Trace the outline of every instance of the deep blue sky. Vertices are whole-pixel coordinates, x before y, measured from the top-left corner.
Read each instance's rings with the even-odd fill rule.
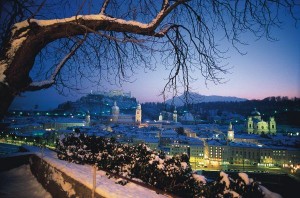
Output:
[[[300,27],[296,28],[294,22],[290,20],[286,20],[282,27],[271,34],[279,40],[275,42],[268,41],[264,38],[256,41],[251,37],[247,38],[249,45],[240,47],[242,51],[248,54],[242,55],[233,49],[230,50],[228,54],[230,57],[227,61],[232,68],[229,74],[223,75],[225,83],[216,85],[210,82],[206,87],[204,81],[200,78],[192,84],[192,91],[205,95],[210,95],[233,96],[250,99],[261,99],[271,96],[277,96],[300,97]],[[120,89],[132,92],[132,96],[136,97],[139,102],[155,102],[163,100],[162,96],[159,96],[168,76],[168,71],[165,70],[163,65],[157,65],[157,71],[144,73],[144,70],[136,71],[138,74],[133,77],[134,83],[124,83],[122,87],[99,87],[98,90]],[[98,89],[94,87],[87,90],[82,90],[80,95],[78,92],[68,96],[61,96],[52,88],[40,91],[24,93],[22,97],[17,97],[11,107],[14,108],[32,109],[35,105],[39,105],[39,109],[49,109],[56,108],[57,105],[68,100],[74,101],[83,95],[82,93],[88,93],[92,90]]]

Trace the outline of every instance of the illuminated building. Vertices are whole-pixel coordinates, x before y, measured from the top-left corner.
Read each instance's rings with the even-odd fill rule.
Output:
[[[246,125],[246,130],[250,135],[251,133],[258,134],[276,134],[276,122],[274,117],[270,117],[270,120],[267,122],[262,119],[261,116],[260,112],[258,112],[255,108],[255,110],[251,112],[251,116],[248,117]]]

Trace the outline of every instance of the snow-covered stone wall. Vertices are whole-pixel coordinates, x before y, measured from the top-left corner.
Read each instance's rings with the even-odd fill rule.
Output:
[[[1,166],[0,171],[5,171],[10,169],[15,168],[24,164],[29,164],[32,173],[47,191],[54,197],[92,197],[92,190],[84,185],[78,181],[70,177],[63,172],[52,166],[48,163],[38,156],[33,154],[27,154],[29,155],[24,155],[0,158],[0,162]],[[101,196],[95,193],[95,198],[101,198]]]

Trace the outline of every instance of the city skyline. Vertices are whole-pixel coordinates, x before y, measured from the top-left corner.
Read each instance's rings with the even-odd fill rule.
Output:
[[[299,193],[300,167],[300,5],[297,0],[273,1],[254,0],[244,1],[161,0],[129,1],[120,0],[60,1],[37,1],[19,0],[1,2],[0,35],[0,175],[0,195],[15,197],[52,197],[159,197],[292,197]]]
[[[272,96],[286,96],[290,98],[296,97],[300,97],[300,36],[299,38],[300,31],[299,27],[295,25],[295,21],[286,19],[282,25],[282,29],[277,29],[271,34],[279,41],[267,41],[265,37],[256,41],[254,37],[250,37],[245,40],[250,44],[240,46],[240,50],[246,53],[246,55],[239,54],[237,50],[231,48],[226,55],[228,58],[223,63],[228,63],[229,73],[221,76],[224,83],[219,84],[215,84],[211,82],[205,82],[198,71],[194,71],[194,76],[199,76],[196,82],[191,83],[191,91],[204,95],[209,95],[232,96],[249,99],[261,99]],[[53,88],[48,89],[35,92],[27,92],[16,98],[10,108],[32,109],[36,104],[42,110],[46,110],[56,108],[58,104],[67,101],[74,101],[87,94],[92,91],[103,91],[108,90],[121,89],[126,92],[131,91],[133,97],[137,98],[140,103],[149,102],[163,102],[163,98],[160,94],[166,82],[169,71],[157,60],[156,71],[145,71],[142,69],[135,71],[136,74],[131,78],[132,82],[123,82],[122,86],[103,85],[102,87],[88,86],[77,92],[72,92],[66,96],[59,95],[57,91]],[[170,94],[166,94],[170,99]]]

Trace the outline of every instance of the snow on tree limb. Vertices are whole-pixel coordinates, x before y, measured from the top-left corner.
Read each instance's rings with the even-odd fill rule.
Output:
[[[167,15],[178,6],[188,1],[189,0],[180,0],[170,4],[169,0],[163,0],[161,9],[153,19],[148,23],[144,23],[132,20],[126,20],[105,15],[105,10],[109,1],[105,1],[100,13],[101,14],[81,15],[76,15],[68,18],[45,20],[35,19],[31,17],[21,22],[17,23],[12,27],[10,45],[6,53],[5,60],[1,61],[0,78],[1,82],[8,84],[12,83],[5,80],[6,77],[5,72],[11,65],[16,57],[14,55],[18,53],[18,50],[22,50],[21,48],[22,44],[28,41],[26,46],[23,50],[32,51],[33,54],[37,53],[46,45],[54,40],[67,37],[89,33],[97,33],[101,34],[100,30],[119,32],[124,32],[155,37],[164,37],[168,31],[174,27],[174,23],[163,27],[159,30],[155,31]],[[55,81],[52,75],[50,79],[40,82],[34,82],[27,86],[30,90],[37,90],[38,86],[39,88],[48,87],[56,82]],[[44,44],[38,44],[40,39],[43,39]],[[67,58],[64,62],[61,66],[62,67],[69,58]],[[129,42],[134,42],[136,41],[128,39]],[[72,50],[69,55],[73,55]],[[55,71],[54,76],[58,75]],[[108,37],[105,34],[101,36]],[[31,50],[32,47],[37,49]],[[30,41],[28,40],[34,40],[34,42]],[[57,70],[59,73],[60,69]],[[33,31],[33,33],[29,33]]]
[[[22,45],[26,40],[27,38],[26,33],[29,31],[25,30],[27,31],[22,32],[18,38],[12,40],[11,43],[10,48],[7,50],[6,55],[6,60],[4,60],[4,59],[0,61],[0,82],[4,82],[5,84],[5,77],[6,77],[4,73],[6,70],[9,64],[11,63],[14,56],[16,52]]]
[[[94,82],[98,83],[104,78],[108,81],[112,78],[117,85],[129,79],[128,73],[134,74],[135,69],[141,66],[147,69],[153,70],[157,68],[153,61],[157,52],[163,56],[159,61],[169,70],[168,82],[161,93],[172,92],[173,97],[178,94],[177,90],[182,87],[185,94],[190,90],[190,82],[199,79],[194,69],[198,70],[205,80],[205,85],[209,80],[217,84],[222,83],[224,79],[219,77],[231,68],[221,62],[227,58],[224,54],[228,51],[220,46],[217,40],[219,32],[240,53],[239,46],[245,44],[241,35],[249,31],[257,38],[264,36],[272,40],[270,28],[280,25],[279,19],[282,11],[286,10],[297,23],[299,19],[298,13],[299,5],[296,0],[276,1],[253,0],[240,1],[164,0],[120,1],[102,0],[98,7],[90,8],[95,5],[93,0],[76,2],[63,1],[71,7],[54,10],[61,5],[62,1],[47,1],[43,0],[38,3],[34,1],[20,0],[18,1],[6,1],[12,9],[8,10],[4,6],[0,8],[6,12],[0,27],[1,32],[0,43],[0,91],[5,94],[0,95],[0,103],[6,104],[0,107],[0,119],[11,103],[7,98],[11,100],[20,93],[26,91],[30,84],[38,88],[42,84],[53,84],[53,77],[49,77],[43,66],[46,61],[52,61],[51,65],[56,65],[62,57],[61,52],[68,54],[72,49],[70,40],[88,33],[88,39],[75,55],[74,59],[79,58],[77,62],[70,60],[64,67],[70,67],[70,71],[63,74],[66,78],[57,78],[57,85],[68,86],[68,79],[74,78],[74,88],[78,89],[77,82],[84,78],[89,80],[95,77],[91,71],[98,69],[100,74]],[[34,77],[32,71],[39,71],[49,79],[38,83],[32,83]],[[63,50],[54,50],[52,54],[43,53],[53,49],[55,45],[61,45]],[[58,19],[42,20],[54,16]],[[73,77],[73,70],[75,75],[80,75],[79,79]],[[83,61],[79,56],[85,56]],[[52,9],[51,4],[56,4]],[[56,68],[58,72],[63,70]],[[72,15],[67,15],[72,11]],[[38,66],[40,70],[35,70]],[[88,60],[90,64],[86,64]]]
[[[27,28],[30,24],[34,24],[40,27],[46,27],[53,26],[59,24],[67,24],[69,23],[83,25],[94,30],[98,30],[105,29],[103,30],[122,32],[126,32],[144,35],[161,37],[165,35],[165,33],[171,28],[164,28],[157,32],[154,31],[160,24],[167,15],[179,5],[184,3],[189,0],[183,0],[177,1],[171,5],[169,5],[169,1],[165,0],[160,11],[156,16],[150,23],[144,23],[132,20],[126,20],[112,17],[105,15],[101,10],[101,14],[83,15],[78,15],[67,18],[59,19],[44,20],[34,19],[29,19],[15,24],[12,29],[12,35],[15,35],[15,33],[24,28]]]
[[[120,18],[116,18],[105,15],[105,10],[109,1],[105,1],[100,13],[101,14],[82,15],[78,15],[67,18],[59,19],[44,20],[34,19],[31,17],[21,22],[17,23],[12,27],[11,34],[10,44],[6,52],[5,61],[1,59],[0,82],[7,84],[12,83],[5,79],[6,77],[5,72],[10,67],[16,57],[15,56],[18,52],[18,50],[22,50],[21,46],[27,41],[32,40],[37,43],[41,39],[43,39],[44,44],[35,44],[31,41],[27,43],[23,50],[32,51],[33,55],[40,50],[47,44],[57,39],[62,38],[89,33],[97,33],[101,34],[100,30],[119,32],[124,32],[155,37],[164,37],[168,31],[173,28],[172,24],[161,28],[161,30],[155,31],[156,29],[167,15],[179,5],[188,1],[186,0],[180,0],[170,4],[169,0],[163,0],[161,9],[153,19],[148,23],[143,23],[138,21],[126,20]],[[39,88],[48,87],[55,83],[54,77],[58,74],[62,67],[74,52],[71,51],[69,55],[58,65],[57,69],[49,79],[41,82],[34,82],[27,86],[30,90],[36,90]],[[31,50],[32,47],[37,49],[36,45],[40,46],[39,49]],[[128,41],[132,42],[136,41],[128,39]],[[106,37],[109,35],[101,35]],[[30,34],[31,31],[35,32]]]
[[[0,63],[0,82],[4,82],[5,78],[5,74],[4,73],[7,67],[7,65],[4,60],[1,60]]]

